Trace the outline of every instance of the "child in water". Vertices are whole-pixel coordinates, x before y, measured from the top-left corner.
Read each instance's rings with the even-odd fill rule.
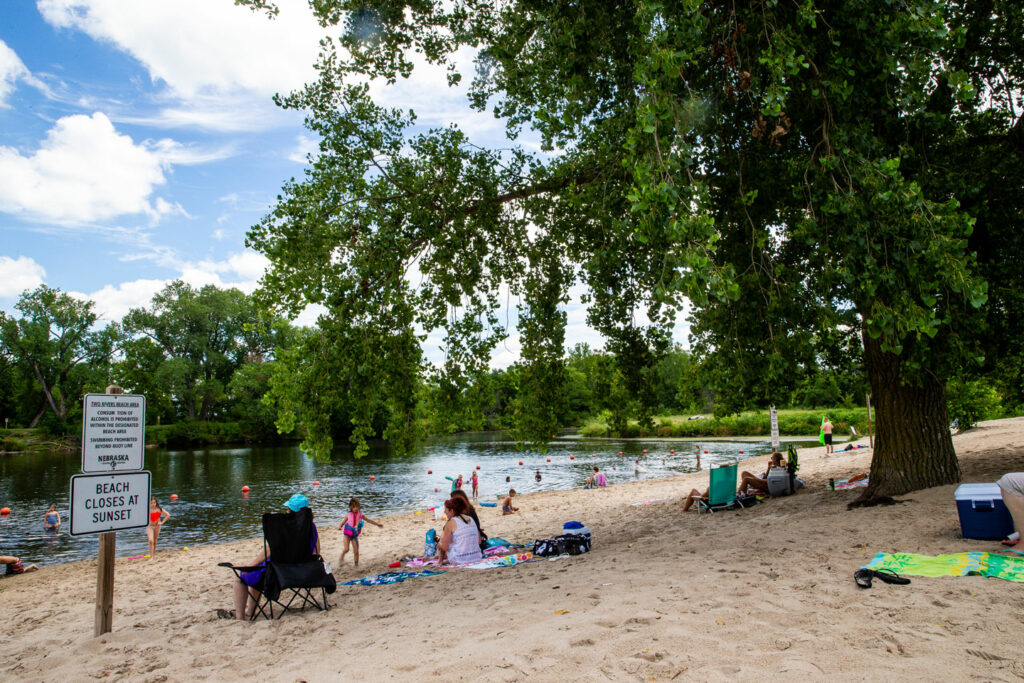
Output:
[[[59,530],[61,523],[61,519],[59,513],[55,504],[51,504],[48,511],[44,516],[44,530],[52,530],[56,531]]]
[[[359,556],[359,543],[358,539],[365,521],[382,528],[381,524],[367,517],[361,513],[361,504],[357,497],[349,500],[349,512],[338,528],[343,530],[344,536],[344,546],[338,562],[339,566],[343,563],[344,557],[352,545],[354,558],[354,566],[358,566]]]
[[[472,498],[476,499],[478,496],[478,473],[474,470],[471,476],[470,482],[472,489]]]
[[[502,503],[502,511],[503,515],[512,514],[519,511],[519,507],[514,507],[513,503],[516,493],[515,489],[510,489],[508,496]]]

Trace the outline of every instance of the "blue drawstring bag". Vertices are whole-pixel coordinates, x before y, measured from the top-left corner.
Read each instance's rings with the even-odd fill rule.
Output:
[[[437,555],[437,546],[438,542],[436,530],[432,528],[426,532],[425,538],[424,553],[423,557],[433,557]]]

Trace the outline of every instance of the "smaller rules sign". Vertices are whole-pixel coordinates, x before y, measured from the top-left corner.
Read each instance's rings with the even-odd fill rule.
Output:
[[[71,479],[70,504],[71,511],[70,530],[71,535],[80,535],[113,531],[147,526],[150,495],[151,473],[147,471],[134,471],[106,474],[87,474],[73,475]]]
[[[141,470],[144,462],[144,435],[146,408],[145,397],[141,395],[111,394],[86,394],[84,398],[82,446],[82,472],[109,472],[115,470]]]

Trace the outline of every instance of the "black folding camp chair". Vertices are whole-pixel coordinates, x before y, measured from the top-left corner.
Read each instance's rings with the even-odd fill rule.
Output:
[[[309,605],[323,611],[329,609],[326,595],[335,592],[336,584],[333,574],[329,573],[321,556],[316,553],[315,532],[310,508],[303,508],[296,512],[282,513],[265,513],[262,519],[265,550],[269,558],[263,567],[264,571],[260,581],[252,587],[261,593],[250,620],[260,615],[268,619],[275,618],[275,604],[279,609],[276,619],[289,610],[304,609]],[[259,570],[261,566],[241,567],[226,562],[218,564],[232,570],[241,581],[241,574]],[[292,606],[297,600],[299,605]],[[319,588],[319,596],[315,593]]]

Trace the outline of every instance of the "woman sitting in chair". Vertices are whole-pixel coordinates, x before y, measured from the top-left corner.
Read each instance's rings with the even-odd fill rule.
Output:
[[[230,611],[220,609],[216,611],[220,618],[233,618],[239,620],[246,621],[252,616],[261,595],[256,586],[261,586],[264,575],[266,571],[265,565],[269,557],[265,546],[259,555],[247,566],[258,567],[252,571],[241,573],[239,579],[234,582],[233,586],[234,610]],[[295,494],[284,504],[294,512],[309,507],[308,499],[303,494]],[[319,555],[320,550],[319,536],[314,523],[310,546],[310,552]]]
[[[773,468],[780,467],[785,467],[785,463],[782,458],[782,454],[777,451],[773,451],[767,469],[760,478],[746,471],[742,472],[740,476],[740,485],[738,491],[738,495],[761,494],[766,494],[768,490],[767,478],[769,473]]]

